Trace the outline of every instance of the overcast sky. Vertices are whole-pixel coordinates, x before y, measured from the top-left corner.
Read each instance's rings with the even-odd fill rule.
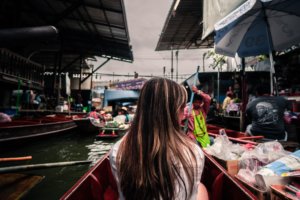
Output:
[[[156,52],[155,48],[173,0],[124,0],[129,33],[134,59],[134,63],[129,63],[117,61],[110,61],[97,71],[100,73],[110,73],[127,75],[128,74],[133,75],[135,71],[140,75],[156,75],[163,76],[163,66],[166,66],[166,74],[170,74],[171,64],[171,51],[164,51]],[[195,73],[197,65],[202,66],[202,50],[180,50],[178,56],[178,75]],[[174,55],[174,78],[176,74],[176,69],[175,52]],[[108,77],[102,76],[101,80],[113,80],[111,76]],[[114,77],[114,80],[118,79],[121,80],[126,80],[129,78],[123,77]],[[95,66],[97,66],[104,61],[102,57]]]

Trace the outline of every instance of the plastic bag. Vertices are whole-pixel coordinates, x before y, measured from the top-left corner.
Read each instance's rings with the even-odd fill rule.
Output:
[[[263,166],[264,166],[288,154],[280,143],[276,141],[270,141],[272,142],[261,143],[256,146],[253,150],[245,151],[241,156],[239,160],[240,160],[240,168],[245,169],[251,169],[249,170],[259,169]]]
[[[216,157],[222,160],[237,160],[245,150],[245,149],[242,145],[238,144],[234,144],[230,141],[229,140],[226,134],[223,134],[215,138],[214,143],[213,145],[208,147],[205,149],[207,153]]]

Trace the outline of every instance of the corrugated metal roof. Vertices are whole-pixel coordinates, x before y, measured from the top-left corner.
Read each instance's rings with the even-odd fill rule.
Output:
[[[84,58],[103,55],[123,61],[133,62],[133,57],[131,49],[124,5],[122,0],[27,0],[25,1],[13,0],[1,1],[0,6],[0,29],[4,29],[28,27],[33,27],[51,25],[57,28],[59,32],[59,36],[48,41],[38,42],[33,40],[22,43],[1,46],[12,50],[22,55],[47,66],[47,68],[53,68],[59,60],[58,56],[62,55],[62,68],[66,66],[80,56]],[[80,65],[80,60],[73,63],[72,69]]]
[[[208,36],[205,40],[201,41],[202,29],[202,0],[180,0],[178,6],[175,12],[174,8],[176,1],[172,4],[157,45],[155,50],[158,51],[176,49],[189,49],[206,48],[212,48],[214,43],[213,36]]]

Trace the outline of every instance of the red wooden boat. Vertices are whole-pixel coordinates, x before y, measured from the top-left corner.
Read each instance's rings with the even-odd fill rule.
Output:
[[[94,120],[89,118],[83,117],[76,117],[78,118],[73,118],[73,120],[77,126],[80,132],[80,133],[97,134],[98,134],[100,130],[104,125],[104,123],[96,123],[92,121]]]
[[[247,136],[246,133],[230,129],[220,127],[215,125],[209,124],[207,124],[207,130],[209,134],[209,135],[214,136],[219,135],[219,133],[220,129],[224,129],[226,133],[227,136],[231,138],[236,138],[242,140],[259,140],[265,138],[262,136]]]
[[[116,183],[112,174],[109,161],[108,154],[99,161],[70,189],[61,197],[61,200],[77,200],[84,199],[109,200],[113,200],[118,199],[118,195]],[[240,182],[234,177],[229,175],[228,173],[216,160],[206,153],[205,154],[205,164],[203,174],[202,181],[205,185],[209,193],[210,199],[214,200],[229,199],[236,200],[255,199],[259,199]],[[240,140],[241,143],[247,143],[247,141]]]
[[[96,137],[96,139],[111,139],[118,138],[124,136],[124,135],[128,129],[127,127],[127,129],[123,128],[125,129],[117,128],[111,128],[103,127],[100,132]]]
[[[0,123],[0,146],[6,145],[17,142],[23,142],[26,140],[35,138],[48,135],[60,133],[71,129],[76,128],[76,124],[74,123],[72,119],[64,115],[54,115],[52,116],[48,116],[35,119],[15,119],[10,122]]]
[[[220,129],[224,129],[226,133],[230,140],[234,141],[239,143],[241,140],[247,140],[249,144],[251,142],[249,141],[260,142],[264,142],[264,137],[262,136],[245,136],[247,135],[243,132],[238,131],[234,130],[228,129],[214,125],[208,124],[207,125],[208,134],[213,137],[217,137],[215,136],[219,135],[219,131]],[[298,142],[293,140],[290,140],[286,141],[279,141],[285,149],[286,150],[290,151],[294,151],[298,149],[300,147]]]

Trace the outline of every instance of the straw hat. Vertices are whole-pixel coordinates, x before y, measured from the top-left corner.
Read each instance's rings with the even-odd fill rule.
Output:
[[[128,111],[126,107],[121,107],[121,110],[123,110],[127,112]]]

